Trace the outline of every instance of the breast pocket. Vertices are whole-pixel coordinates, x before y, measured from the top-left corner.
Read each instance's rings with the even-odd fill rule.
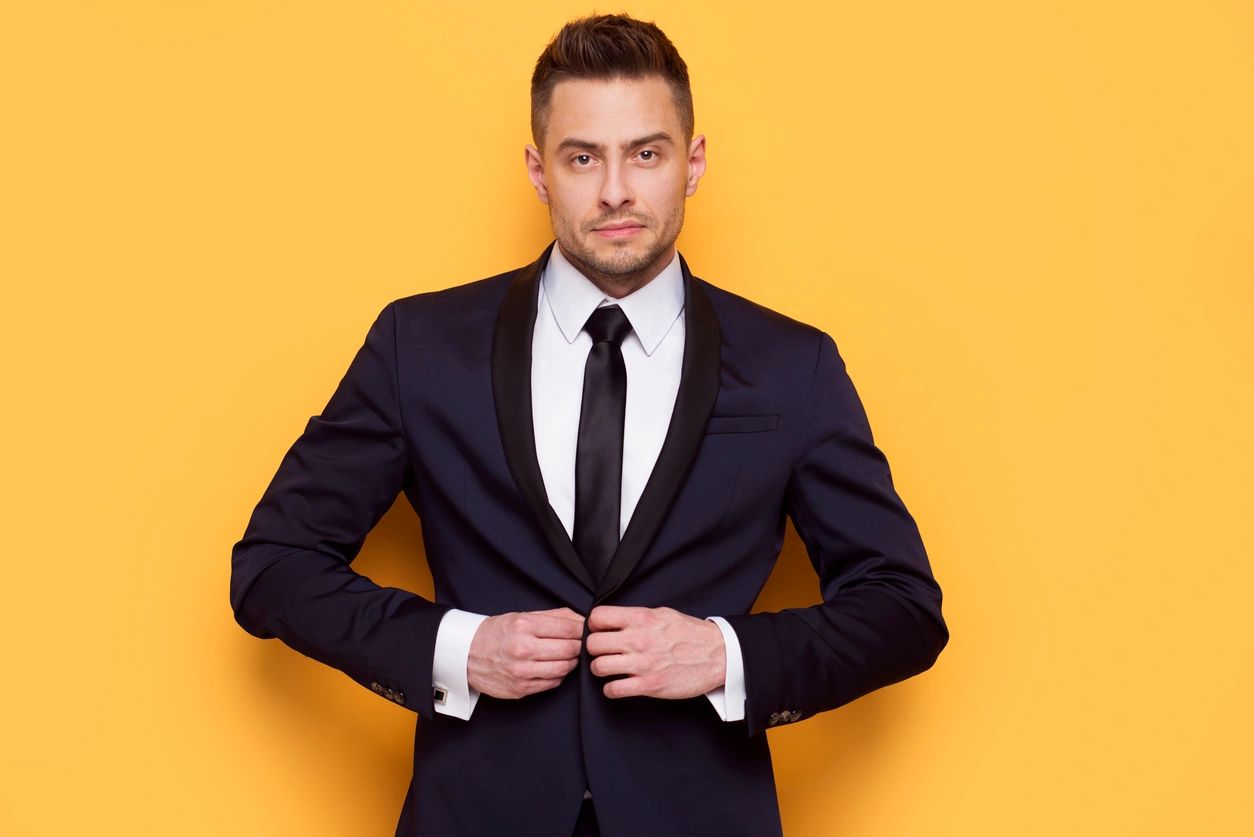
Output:
[[[705,434],[740,433],[771,431],[777,429],[779,414],[759,414],[757,415],[713,415],[708,418]]]

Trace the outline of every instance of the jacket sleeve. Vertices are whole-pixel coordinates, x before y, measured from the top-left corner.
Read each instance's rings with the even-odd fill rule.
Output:
[[[887,460],[875,445],[864,409],[831,336],[821,332],[808,406],[807,426],[786,489],[785,505],[819,578],[823,602],[814,606],[725,616],[741,641],[747,692],[745,716],[749,736],[777,724],[794,722],[840,706],[881,687],[903,680],[930,668],[948,641],[948,629],[941,613],[942,592],[934,578],[916,523],[894,489]]]
[[[443,614],[449,609],[406,590],[380,586],[350,568],[368,533],[395,500],[410,474],[398,400],[395,306],[391,302],[379,314],[321,414],[311,417],[299,438],[291,446],[251,516],[243,536],[232,548],[230,603],[237,623],[252,635],[265,639],[277,638],[300,653],[335,668],[382,697],[429,718],[433,715],[432,668],[435,638]]]

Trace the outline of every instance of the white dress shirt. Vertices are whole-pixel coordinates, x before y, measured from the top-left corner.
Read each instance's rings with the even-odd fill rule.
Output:
[[[593,341],[583,327],[595,307],[619,304],[633,329],[620,345],[629,383],[626,394],[621,495],[620,537],[625,530],[664,442],[680,381],[685,338],[683,277],[677,254],[656,278],[619,300],[608,296],[574,267],[555,243],[540,282],[537,313],[533,335],[531,374],[533,420],[537,456],[548,500],[570,536],[574,532],[575,462],[585,363]],[[446,700],[436,703],[434,711],[469,720],[480,694],[467,683],[467,663],[470,645],[478,626],[488,616],[450,608],[439,625],[434,654],[433,683],[445,690]],[[744,719],[744,679],[740,645],[732,627],[719,616],[706,617],[722,630],[726,652],[726,683],[705,694],[724,722]]]

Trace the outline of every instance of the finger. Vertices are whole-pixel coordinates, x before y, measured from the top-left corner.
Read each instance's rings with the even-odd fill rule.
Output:
[[[579,613],[571,608],[567,606],[566,607],[550,609],[541,611],[533,611],[536,612],[570,619],[582,623],[585,619],[584,615]]]
[[[603,631],[589,634],[586,641],[588,653],[594,656],[640,650],[634,646],[634,640],[632,635],[625,631]]]
[[[538,660],[569,660],[578,658],[582,647],[581,639],[570,639],[538,638],[536,644],[536,650],[531,659]]]
[[[537,661],[529,663],[524,667],[523,679],[545,679],[562,678],[574,668],[573,660],[554,660],[552,661]]]
[[[593,608],[589,615],[588,620],[590,630],[613,630],[629,626],[632,622],[633,613],[641,608],[634,607],[600,605]]]
[[[557,608],[541,611],[533,611],[531,612],[568,620],[580,626],[581,631],[586,620],[586,616],[568,607]]]
[[[643,677],[633,676],[609,681],[605,683],[602,690],[606,697],[617,698],[647,695],[644,686],[645,681]]]
[[[571,639],[581,639],[583,635],[583,621],[581,616],[578,620],[562,615],[555,615],[551,612],[537,611],[529,614],[532,618],[531,634],[540,637]]]
[[[520,691],[522,696],[533,694],[552,689],[561,684],[564,678],[558,678],[550,679],[535,679],[524,681],[523,685]]]
[[[624,674],[633,675],[639,673],[638,669],[640,662],[639,655],[621,654],[611,654],[595,657],[590,666],[592,671],[595,675],[603,677]]]

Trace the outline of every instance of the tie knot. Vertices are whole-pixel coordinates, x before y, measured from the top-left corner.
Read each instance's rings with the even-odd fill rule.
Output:
[[[588,319],[584,327],[591,337],[594,343],[609,341],[618,346],[632,330],[631,324],[619,305],[609,305],[596,308]]]

